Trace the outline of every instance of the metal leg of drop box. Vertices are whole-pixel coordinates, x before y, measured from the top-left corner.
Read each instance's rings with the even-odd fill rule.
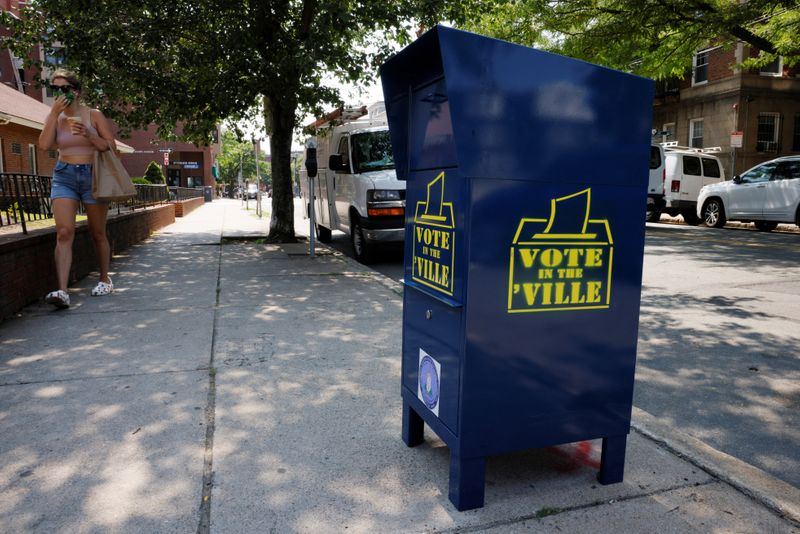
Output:
[[[406,403],[404,403],[402,417],[402,439],[408,447],[414,447],[422,443],[424,439],[424,420]]]
[[[485,469],[486,463],[486,457],[470,458],[460,458],[451,450],[450,463],[449,498],[458,511],[463,511],[482,507],[484,503]]]
[[[624,473],[625,454],[626,450],[627,435],[602,438],[601,465],[597,478],[600,483],[604,485],[622,482]]]

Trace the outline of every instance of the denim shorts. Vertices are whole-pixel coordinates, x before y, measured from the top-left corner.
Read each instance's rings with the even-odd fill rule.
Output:
[[[69,164],[62,161],[58,161],[53,171],[51,193],[51,199],[66,198],[81,201],[85,204],[96,204],[101,203],[94,199],[92,192],[92,164]]]

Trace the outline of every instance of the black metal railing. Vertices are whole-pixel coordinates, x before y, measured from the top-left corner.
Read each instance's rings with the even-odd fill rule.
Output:
[[[52,217],[52,210],[50,198],[51,177],[14,173],[0,173],[0,226],[18,224],[22,226],[23,232],[27,234],[27,227],[26,222],[46,219]]]
[[[137,196],[121,205],[132,208],[131,209],[166,203],[170,202],[170,193],[167,186],[155,184],[134,184],[137,191]]]
[[[177,187],[171,186],[169,188],[171,200],[177,201],[181,201],[193,198],[204,197],[204,192],[203,188],[193,188]]]
[[[52,180],[50,176],[43,176],[14,173],[0,173],[0,227],[15,225],[20,225],[23,234],[28,234],[27,222],[52,218],[52,206],[50,197]],[[116,209],[117,214],[154,205],[168,203],[170,199],[170,192],[166,185],[146,184],[134,184],[137,192],[137,196],[127,201],[110,203],[110,210]],[[203,196],[201,188],[199,196]],[[78,213],[82,212],[81,206]]]

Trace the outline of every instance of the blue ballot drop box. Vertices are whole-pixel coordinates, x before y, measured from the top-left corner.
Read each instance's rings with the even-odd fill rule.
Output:
[[[606,484],[622,481],[627,436],[630,425],[642,273],[653,81],[537,50],[438,26],[390,59],[380,69],[398,176],[407,181],[402,367],[403,440],[411,447],[422,442],[425,422],[450,448],[449,497],[459,511],[483,506],[486,457],[502,453],[602,438],[600,482]]]

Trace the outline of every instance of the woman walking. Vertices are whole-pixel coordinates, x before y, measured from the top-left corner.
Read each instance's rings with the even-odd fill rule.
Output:
[[[113,290],[113,284],[109,276],[110,248],[106,234],[108,203],[96,201],[92,195],[92,169],[95,151],[103,151],[114,147],[114,138],[108,121],[99,110],[89,108],[80,103],[81,81],[70,71],[59,69],[53,75],[49,84],[55,99],[39,139],[39,147],[43,150],[59,149],[59,158],[53,171],[51,194],[57,237],[55,255],[58,289],[49,293],[45,300],[59,308],[70,307],[70,300],[67,290],[72,259],[72,249],[75,233],[75,220],[80,201],[82,202],[88,219],[88,227],[99,264],[100,280],[91,295],[98,296],[110,294]]]

